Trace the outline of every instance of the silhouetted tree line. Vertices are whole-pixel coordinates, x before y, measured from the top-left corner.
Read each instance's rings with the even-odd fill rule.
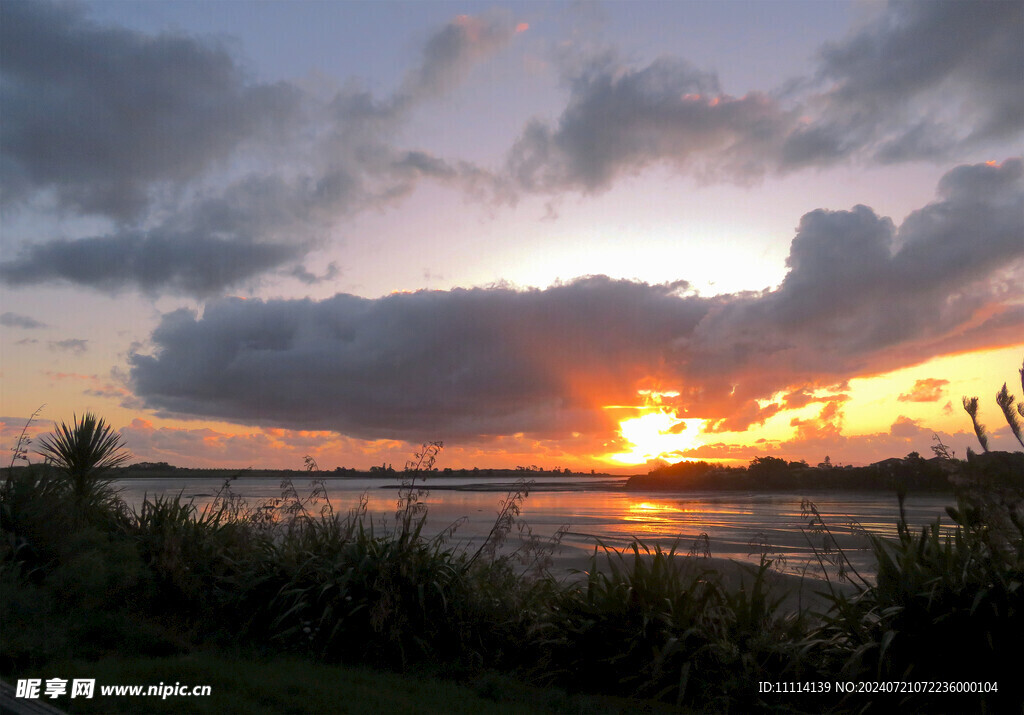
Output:
[[[767,490],[930,491],[953,491],[952,476],[961,472],[959,461],[937,458],[925,459],[915,451],[902,458],[892,458],[865,467],[835,466],[823,462],[816,466],[769,456],[756,457],[745,467],[726,467],[702,461],[678,463],[655,469],[646,475],[637,475],[628,480],[626,488],[642,490]],[[971,455],[972,462],[977,459],[1000,463],[1001,471],[1016,472],[1024,475],[1024,453],[991,452],[980,455]]]

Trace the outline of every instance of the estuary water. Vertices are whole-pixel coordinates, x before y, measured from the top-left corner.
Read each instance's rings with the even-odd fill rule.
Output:
[[[837,542],[861,574],[868,578],[876,572],[867,534],[895,539],[899,505],[894,494],[877,492],[676,492],[626,491],[626,478],[577,476],[546,477],[530,485],[504,549],[513,550],[532,538],[535,543],[560,533],[559,545],[553,555],[555,568],[583,568],[598,544],[622,550],[637,539],[649,546],[676,547],[677,551],[757,563],[763,551],[788,573],[823,576],[815,551],[822,552],[827,536],[815,527],[805,502],[810,501]],[[504,479],[480,477],[454,477],[433,473],[415,485],[428,491],[419,498],[426,506],[425,536],[433,536],[456,524],[450,543],[474,551],[490,532],[503,500],[522,486]],[[346,514],[365,499],[367,514],[377,526],[394,525],[401,475],[372,479],[323,476],[322,482],[334,513]],[[224,483],[215,479],[119,479],[115,484],[128,504],[138,510],[145,497],[182,495],[200,510],[213,502]],[[282,497],[282,483],[275,478],[241,477],[230,481],[230,492],[252,509]],[[951,495],[909,496],[905,504],[908,523],[919,527],[934,522],[940,515],[946,528],[950,525],[944,509],[954,501]],[[318,485],[304,476],[293,480],[294,491],[305,500]],[[318,514],[327,502],[308,503],[311,514]]]

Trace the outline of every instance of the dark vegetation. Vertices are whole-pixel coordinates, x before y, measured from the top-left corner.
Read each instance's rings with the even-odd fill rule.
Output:
[[[927,460],[915,451],[903,458],[893,458],[864,467],[834,466],[827,461],[812,467],[805,462],[791,462],[772,456],[757,457],[746,467],[726,467],[702,461],[681,462],[652,470],[649,474],[632,476],[626,484],[626,489],[645,490],[666,490],[807,491],[878,491],[953,492],[955,487],[950,480],[960,467],[953,460],[936,456]]]
[[[92,673],[89,664],[127,663],[130,672],[175,672],[207,662],[211,677],[189,676],[194,683],[222,679],[224,661],[240,663],[237,679],[266,677],[269,662],[294,673],[296,661],[312,673],[341,665],[330,682],[347,683],[369,666],[382,672],[371,691],[406,682],[424,712],[438,710],[438,699],[414,685],[425,676],[469,688],[472,707],[502,712],[607,712],[678,708],[691,712],[1020,712],[1020,653],[1024,624],[1024,453],[969,452],[966,460],[942,459],[940,467],[957,496],[952,535],[935,525],[913,532],[901,517],[897,540],[871,540],[878,563],[877,581],[855,580],[854,593],[825,584],[830,606],[823,613],[785,611],[767,579],[774,562],[766,555],[739,586],[728,586],[718,573],[668,550],[636,542],[626,551],[597,550],[586,574],[561,582],[547,572],[543,542],[513,554],[498,548],[515,521],[527,487],[506,497],[488,540],[476,552],[452,545],[454,526],[434,539],[423,536],[422,476],[431,469],[441,444],[428,444],[405,469],[394,520],[375,524],[358,503],[346,514],[333,514],[320,482],[305,496],[286,480],[279,501],[246,505],[225,484],[213,505],[202,511],[179,497],[149,498],[137,512],[125,507],[105,479],[124,453],[114,432],[101,420],[88,414],[41,443],[54,469],[11,471],[3,486],[0,508],[0,675],[51,674],[58,663]],[[888,681],[998,683],[994,693],[758,694],[758,682]],[[265,710],[323,711],[325,699],[304,697],[298,684],[287,707],[268,693]],[[809,533],[828,536],[828,526],[808,503]],[[784,466],[763,459],[745,470],[764,477]],[[339,710],[364,687],[335,693]],[[686,465],[679,474],[700,478],[699,467]],[[824,541],[818,558],[837,560]],[[461,698],[446,690],[440,708]],[[545,687],[538,692],[515,683],[526,681]],[[14,460],[28,457],[22,440]],[[900,504],[906,491],[893,481]]]
[[[139,462],[111,469],[108,473],[110,479],[163,478],[186,479],[209,479],[221,482],[230,477],[242,474],[237,470],[218,468],[191,468],[179,467],[163,462]],[[435,468],[430,471],[433,476],[468,478],[478,477],[505,479],[511,481],[524,477],[525,472],[530,479],[545,478],[557,478],[570,475],[581,476],[608,477],[613,475],[591,471],[586,473],[557,468],[550,470],[533,467],[518,467],[514,469],[473,468],[469,469]],[[396,470],[391,464],[383,464],[364,470],[354,468],[338,467],[322,474],[331,478],[373,479],[393,482],[401,478],[405,470]],[[244,475],[248,477],[275,479],[279,481],[307,477],[307,470],[269,469],[251,469],[244,469]],[[47,467],[44,465],[36,465],[37,469]]]

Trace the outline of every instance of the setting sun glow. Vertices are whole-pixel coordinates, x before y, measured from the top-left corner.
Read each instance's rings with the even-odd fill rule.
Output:
[[[619,432],[622,438],[628,442],[631,448],[624,452],[608,455],[607,460],[623,464],[642,464],[652,460],[666,458],[672,461],[678,461],[680,452],[700,446],[699,434],[706,420],[697,418],[678,418],[672,413],[659,408],[639,416],[624,419],[619,422]]]

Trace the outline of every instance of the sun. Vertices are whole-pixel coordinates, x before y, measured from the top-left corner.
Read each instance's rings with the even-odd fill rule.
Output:
[[[618,431],[622,438],[628,442],[632,449],[628,451],[608,455],[606,459],[620,463],[634,465],[669,456],[675,456],[678,460],[678,453],[702,445],[699,436],[706,420],[698,418],[679,418],[674,413],[663,408],[641,408],[653,410],[639,416],[627,418],[620,421]]]

